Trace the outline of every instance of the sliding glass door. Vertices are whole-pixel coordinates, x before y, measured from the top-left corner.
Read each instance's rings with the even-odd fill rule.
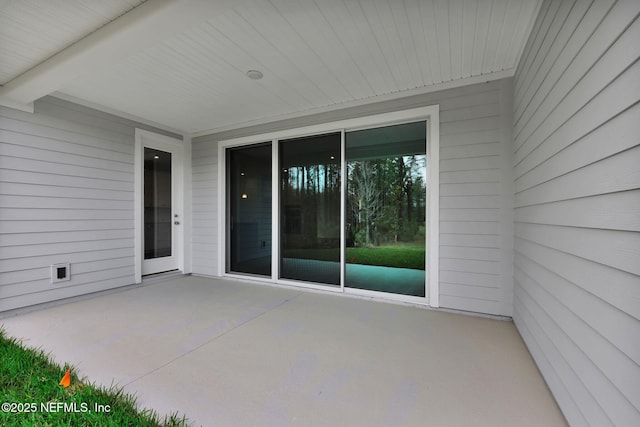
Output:
[[[341,133],[323,135],[279,141],[280,169],[280,278],[335,285],[340,285],[340,172]]]
[[[425,297],[426,185],[426,122],[420,122],[347,132],[345,137],[347,181],[345,223],[345,287],[421,297]]]
[[[368,127],[347,127],[343,130],[293,138],[269,137],[270,143],[246,145],[245,139],[223,142],[220,151],[224,156],[226,184],[225,249],[226,273],[258,276],[279,283],[317,287],[322,285],[353,293],[374,296],[381,293],[392,295],[397,299],[419,302],[427,298],[427,239],[433,236],[429,217],[430,193],[427,188],[436,173],[428,166],[427,135],[428,128],[426,119],[414,118],[414,122],[387,121],[390,125],[379,126],[373,121],[368,121]]]
[[[272,168],[271,164],[272,156],[271,143],[246,147],[230,148],[227,151],[227,230],[226,272],[241,273],[265,276],[271,276],[272,233]]]

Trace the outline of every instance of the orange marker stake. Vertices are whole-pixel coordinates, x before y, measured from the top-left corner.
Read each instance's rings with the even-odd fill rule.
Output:
[[[63,386],[65,388],[69,387],[71,382],[70,374],[70,370],[67,370],[62,379],[60,380],[59,385]]]

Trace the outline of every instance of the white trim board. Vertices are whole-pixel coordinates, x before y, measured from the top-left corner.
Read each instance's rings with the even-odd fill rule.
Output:
[[[226,169],[225,148],[272,141],[273,159],[277,162],[276,141],[283,139],[295,138],[332,132],[341,132],[369,128],[373,128],[419,120],[427,120],[427,157],[428,177],[427,188],[428,208],[427,267],[426,294],[424,298],[401,296],[369,291],[356,291],[360,295],[407,301],[408,302],[426,304],[434,308],[439,307],[439,105],[429,106],[331,122],[220,141],[218,145],[218,203],[220,214],[218,218],[218,273],[220,277],[226,277],[225,261],[226,251],[226,206],[225,202],[226,188]],[[272,278],[266,281],[285,285],[288,281],[277,279],[277,269],[272,269]],[[297,286],[314,288],[318,285],[296,282]],[[353,289],[337,289],[344,293],[353,293]],[[277,170],[278,163],[273,163],[273,170]],[[272,219],[274,224],[278,223],[275,215]],[[273,214],[278,212],[272,207]]]

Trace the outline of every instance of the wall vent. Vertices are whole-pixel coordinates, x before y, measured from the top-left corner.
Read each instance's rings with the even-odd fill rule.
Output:
[[[51,282],[54,283],[65,281],[70,281],[70,263],[60,263],[51,266]]]

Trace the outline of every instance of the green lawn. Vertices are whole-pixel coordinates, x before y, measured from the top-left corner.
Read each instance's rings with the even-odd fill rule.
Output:
[[[398,244],[396,245],[390,245],[366,248],[355,247],[346,249],[346,262],[358,264],[417,269],[425,270],[425,255],[426,251],[424,245],[408,244]],[[298,250],[288,250],[284,252],[284,256],[289,258],[312,259],[326,261],[339,261],[339,249],[300,249]]]
[[[346,262],[351,263],[369,265],[416,269],[425,270],[425,257],[426,251],[424,245],[405,245],[399,244],[385,246],[366,248],[347,248],[346,253]]]
[[[40,350],[26,348],[13,338],[8,338],[0,329],[0,403],[2,407],[0,414],[0,425],[13,426],[187,426],[186,418],[173,414],[162,419],[152,410],[136,410],[134,397],[116,388],[105,389],[79,380],[76,376],[72,367],[66,365],[62,367],[52,362],[49,357]],[[68,368],[72,370],[71,385],[66,389],[58,384]]]

